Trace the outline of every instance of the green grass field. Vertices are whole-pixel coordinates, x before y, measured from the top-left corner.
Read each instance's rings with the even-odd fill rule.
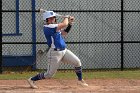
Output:
[[[116,79],[114,78],[118,79],[122,78],[127,79],[140,79],[140,70],[132,70],[134,71],[129,70],[127,71],[91,71],[83,72],[83,78],[90,79],[95,79],[93,78],[102,79],[110,79],[108,78]],[[32,71],[34,72],[30,72],[14,73],[8,73],[0,74],[0,79],[3,80],[13,80],[22,79],[26,79],[37,74],[38,73],[40,72],[37,71]],[[53,78],[64,79],[72,79],[76,78],[76,76],[74,72],[72,71],[65,72],[61,71],[58,71]]]

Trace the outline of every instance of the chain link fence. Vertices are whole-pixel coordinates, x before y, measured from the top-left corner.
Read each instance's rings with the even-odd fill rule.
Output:
[[[2,13],[1,11],[2,18],[1,22],[2,26],[2,69],[6,68],[13,67],[17,70],[15,67],[23,68],[25,71],[24,67],[28,68],[37,69],[46,69],[47,63],[45,52],[48,47],[46,44],[46,40],[43,34],[43,20],[42,16],[37,9],[42,8],[48,10],[53,10],[58,13],[64,15],[71,15],[75,17],[75,22],[71,31],[66,38],[67,48],[76,54],[81,60],[84,69],[120,69],[122,70],[128,68],[140,68],[140,8],[140,0],[7,0],[2,0]],[[73,66],[66,64],[62,64],[58,69],[73,69]],[[58,17],[57,19],[59,23],[62,19]],[[40,54],[43,52],[45,54]]]

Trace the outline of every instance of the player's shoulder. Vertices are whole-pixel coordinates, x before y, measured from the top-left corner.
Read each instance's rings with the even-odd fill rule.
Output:
[[[53,28],[59,27],[58,26],[58,24],[50,24],[48,25],[44,25],[44,27]]]

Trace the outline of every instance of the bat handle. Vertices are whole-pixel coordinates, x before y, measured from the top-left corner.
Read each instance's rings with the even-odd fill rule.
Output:
[[[40,8],[39,11],[40,12],[44,13],[45,11],[45,10]]]

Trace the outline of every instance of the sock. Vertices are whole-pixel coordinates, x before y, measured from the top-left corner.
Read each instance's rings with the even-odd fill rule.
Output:
[[[34,81],[35,81],[43,79],[45,79],[44,74],[45,73],[40,73],[35,76],[30,79]]]
[[[82,70],[81,66],[79,67],[75,67],[75,71],[77,76],[78,76],[78,80],[82,80]]]

